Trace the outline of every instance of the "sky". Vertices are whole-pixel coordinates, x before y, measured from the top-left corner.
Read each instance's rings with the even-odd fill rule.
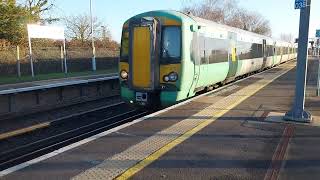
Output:
[[[93,4],[93,15],[97,17],[102,23],[108,26],[113,39],[119,42],[121,37],[121,29],[122,25],[126,20],[135,15],[146,11],[166,9],[167,10],[180,10],[187,4],[191,2],[200,2],[203,0],[111,0],[92,0]],[[299,15],[300,11],[294,9],[294,0],[238,0],[238,5],[246,10],[258,12],[271,22],[272,36],[279,39],[281,33],[291,34],[298,38],[299,26]],[[90,0],[55,0],[55,7],[54,15],[60,16],[65,16],[81,14],[89,14]],[[316,29],[320,29],[320,0],[312,0],[310,20],[309,37],[314,37]]]

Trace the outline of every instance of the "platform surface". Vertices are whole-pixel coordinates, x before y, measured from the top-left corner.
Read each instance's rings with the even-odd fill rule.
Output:
[[[231,85],[217,91],[199,97],[191,101],[144,118],[108,131],[61,149],[42,157],[7,170],[0,173],[2,179],[111,179],[115,178],[124,179],[246,179],[320,179],[320,128],[317,124],[320,120],[320,98],[315,96],[316,92],[316,74],[318,66],[318,60],[310,57],[309,64],[307,82],[306,110],[310,111],[314,118],[313,123],[304,125],[305,124],[288,123],[269,121],[270,115],[285,113],[291,108],[294,96],[295,70],[295,62],[286,63],[267,71]]]
[[[65,86],[70,85],[74,85],[84,83],[106,80],[112,78],[117,78],[117,74],[99,74],[101,75],[96,75],[84,76],[65,78],[57,79],[45,80],[28,82],[12,84],[0,85],[0,95],[10,94],[28,91],[36,90],[46,88],[51,88]]]

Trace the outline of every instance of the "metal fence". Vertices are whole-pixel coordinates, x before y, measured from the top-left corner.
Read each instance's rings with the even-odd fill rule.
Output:
[[[0,49],[0,76],[27,76],[31,75],[31,70],[30,59],[28,51],[28,48],[9,47]],[[61,47],[34,47],[33,49],[34,69],[35,75],[39,74],[60,73],[64,72],[63,60],[63,56],[62,52]],[[92,67],[91,62],[92,52],[91,48],[75,47],[67,48],[67,64],[68,72],[74,72],[91,71]],[[119,51],[117,50],[105,48],[96,48],[96,58],[97,70],[104,70],[113,69],[117,67],[117,62]]]

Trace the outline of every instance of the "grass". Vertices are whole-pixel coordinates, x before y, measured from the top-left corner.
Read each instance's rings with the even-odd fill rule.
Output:
[[[35,74],[35,76],[33,79],[31,75],[29,76],[21,76],[20,78],[16,76],[0,77],[0,85],[7,84],[13,84],[17,83],[28,82],[44,80],[57,79],[73,77],[86,76],[92,75],[107,74],[117,73],[117,69],[115,67],[114,69],[102,70],[98,70],[94,72],[92,71],[74,72],[70,72],[66,74],[62,73],[58,73],[42,74]]]

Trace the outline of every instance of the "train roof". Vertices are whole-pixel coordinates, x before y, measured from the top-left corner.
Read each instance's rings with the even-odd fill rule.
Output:
[[[233,32],[239,34],[244,34],[255,38],[264,39],[266,40],[268,44],[271,43],[276,42],[277,45],[280,45],[285,46],[293,43],[282,41],[283,40],[278,40],[268,36],[266,36],[248,31],[238,28],[233,27],[223,24],[215,22],[210,20],[204,19],[199,17],[184,13],[185,12],[179,12],[191,18],[195,21],[201,26],[202,25],[208,25],[212,27],[217,27],[221,29],[228,30],[226,31]],[[269,40],[269,43],[268,42]]]
[[[211,27],[214,28],[218,28],[225,31],[232,32],[239,34],[244,36],[240,36],[238,37],[243,37],[245,36],[251,38],[251,39],[255,39],[259,38],[260,40],[264,38],[267,42],[267,44],[272,44],[276,41],[276,45],[282,46],[286,46],[294,43],[287,42],[280,40],[274,39],[274,38],[262,35],[248,31],[226,25],[212,21],[198,17],[180,11],[170,10],[154,10],[156,11],[151,11],[142,13],[134,16],[129,19],[124,23],[126,23],[132,18],[144,16],[165,16],[169,17],[183,21],[183,19],[190,18],[195,21],[198,25],[203,26]]]

